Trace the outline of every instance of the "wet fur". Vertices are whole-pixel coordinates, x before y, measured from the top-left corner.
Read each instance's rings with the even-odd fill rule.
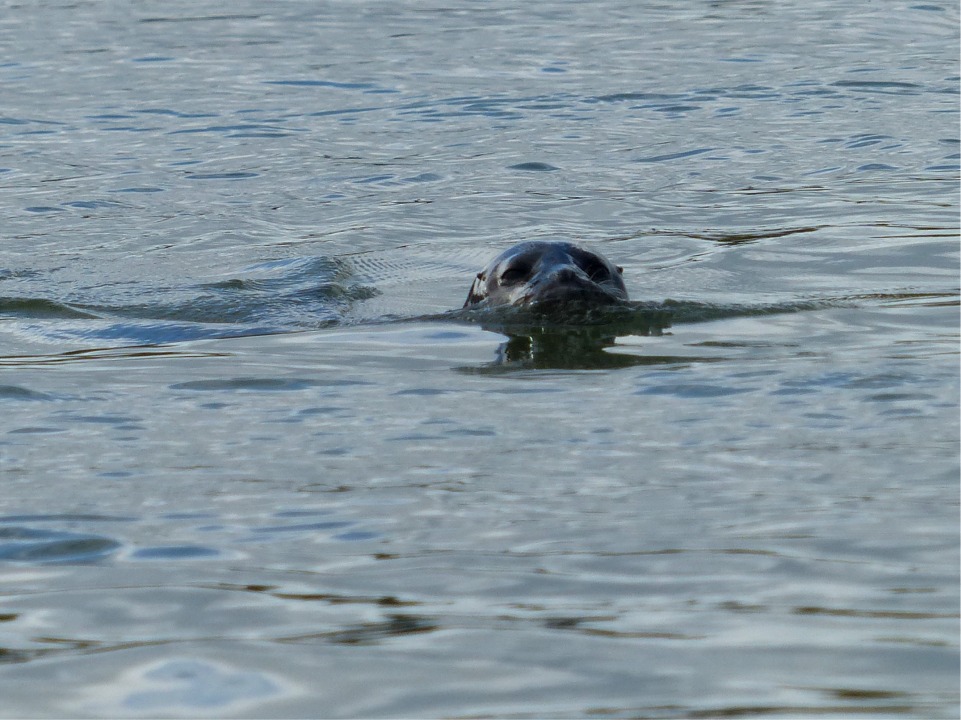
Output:
[[[498,255],[476,276],[464,304],[465,308],[479,305],[519,307],[576,304],[591,306],[612,304],[629,300],[622,276],[622,269],[600,254],[572,243],[560,242],[528,241],[515,246]]]

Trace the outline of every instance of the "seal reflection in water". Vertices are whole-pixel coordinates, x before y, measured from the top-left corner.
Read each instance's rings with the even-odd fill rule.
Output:
[[[497,256],[476,276],[464,306],[503,306],[548,308],[573,304],[590,307],[615,304],[629,300],[620,269],[600,254],[567,242],[530,241],[516,245]]]

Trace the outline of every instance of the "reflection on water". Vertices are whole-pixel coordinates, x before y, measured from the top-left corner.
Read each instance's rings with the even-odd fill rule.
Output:
[[[605,349],[614,345],[616,337],[602,330],[592,329],[546,332],[533,329],[526,335],[513,335],[499,347],[495,366],[517,369],[595,369],[624,367],[645,362],[642,358],[607,353]]]
[[[385,621],[365,623],[356,627],[336,631],[279,639],[285,643],[303,643],[318,640],[340,644],[355,645],[370,645],[379,643],[387,639],[414,634],[428,633],[438,629],[438,625],[425,618],[407,614],[388,615]]]
[[[265,673],[240,670],[221,663],[215,663],[191,657],[169,659],[129,669],[118,679],[124,689],[121,697],[111,698],[115,691],[91,688],[85,693],[93,700],[84,709],[89,713],[126,714],[138,717],[148,717],[173,713],[187,717],[212,713],[233,713],[244,710],[256,701],[264,701],[284,692],[283,683]]]
[[[614,306],[592,307],[566,306],[546,312],[529,307],[514,307],[456,311],[437,317],[479,324],[483,329],[504,335],[508,338],[498,349],[496,359],[489,365],[474,371],[483,372],[520,371],[534,369],[610,369],[649,365],[718,361],[724,358],[691,355],[671,356],[608,351],[617,344],[617,338],[661,336],[675,324],[698,323],[714,320],[801,312],[841,305],[840,301],[806,301],[752,306],[722,305],[667,300],[663,302],[625,302]]]

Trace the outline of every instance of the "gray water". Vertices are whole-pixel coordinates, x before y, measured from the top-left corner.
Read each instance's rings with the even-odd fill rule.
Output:
[[[3,3],[0,28],[0,709],[2,717],[788,717],[957,718],[959,709],[958,4],[938,2],[449,2],[51,2]],[[653,311],[632,329],[586,344],[574,328],[549,338],[443,314],[461,305],[474,274],[498,251],[524,239],[574,239],[621,264],[632,298]]]

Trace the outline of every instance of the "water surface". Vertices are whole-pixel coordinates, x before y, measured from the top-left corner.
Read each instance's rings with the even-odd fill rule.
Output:
[[[943,3],[608,2],[588,3],[231,3],[33,3],[3,13],[0,130],[0,405],[0,715],[8,717],[958,717],[958,654],[958,7]],[[616,261],[644,320],[599,333],[516,328],[444,314],[461,306],[474,274],[498,251],[524,239],[578,240]]]

